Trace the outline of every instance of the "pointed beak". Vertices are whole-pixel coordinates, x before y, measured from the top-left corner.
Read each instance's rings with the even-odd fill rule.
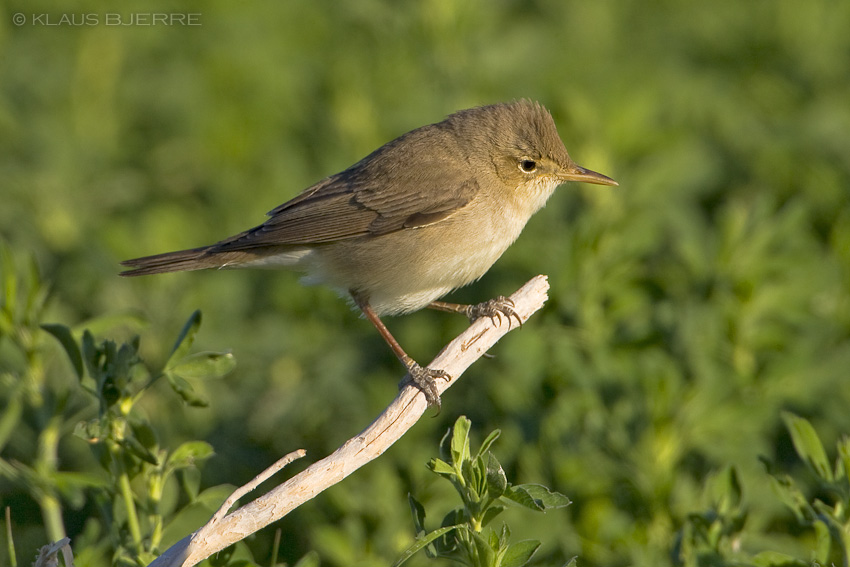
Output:
[[[563,181],[576,181],[602,185],[619,186],[616,181],[600,173],[573,164],[563,171],[560,176]]]

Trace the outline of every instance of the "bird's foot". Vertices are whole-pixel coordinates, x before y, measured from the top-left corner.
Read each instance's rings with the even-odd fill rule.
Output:
[[[520,327],[522,327],[522,320],[520,316],[514,309],[515,304],[511,299],[503,296],[499,296],[495,298],[475,305],[468,306],[465,313],[472,323],[482,317],[489,317],[495,325],[497,318],[500,325],[502,316],[506,317],[510,327],[512,320],[512,316],[516,319]]]
[[[438,414],[441,407],[440,395],[436,383],[438,379],[449,381],[452,377],[442,370],[419,366],[414,360],[405,361],[408,371],[408,375],[402,382],[401,386],[412,384],[424,394],[429,407],[436,407]]]

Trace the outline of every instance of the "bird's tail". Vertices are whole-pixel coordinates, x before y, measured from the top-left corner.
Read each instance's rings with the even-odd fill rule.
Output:
[[[160,254],[122,261],[120,265],[131,268],[120,273],[121,276],[138,276],[181,271],[188,271],[224,267],[227,263],[227,258],[222,258],[223,254],[213,253],[210,246]]]

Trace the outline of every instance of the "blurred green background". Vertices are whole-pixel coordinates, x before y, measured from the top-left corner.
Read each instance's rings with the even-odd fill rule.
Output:
[[[73,325],[106,315],[137,314],[146,325],[110,327],[102,335],[124,338],[140,333],[144,359],[161,365],[182,323],[197,308],[205,314],[195,350],[232,350],[239,364],[232,374],[204,385],[210,408],[184,408],[166,386],[146,397],[143,409],[171,447],[186,439],[206,439],[218,453],[204,470],[203,484],[244,483],[283,454],[301,446],[316,460],[365,427],[395,394],[401,367],[370,326],[327,289],[300,287],[297,275],[284,272],[201,272],[125,280],[116,276],[121,259],[207,244],[260,223],[265,212],[393,138],[462,108],[528,96],[550,108],[567,148],[578,163],[618,179],[618,189],[574,184],[562,187],[485,279],[449,297],[468,303],[511,292],[534,274],[550,275],[551,301],[520,331],[511,334],[444,396],[442,413],[422,421],[386,455],[284,519],[281,559],[291,563],[311,549],[319,552],[323,565],[387,565],[413,538],[406,496],[411,491],[439,518],[452,504],[449,492],[424,468],[444,431],[462,413],[470,417],[479,439],[495,427],[504,433],[494,449],[513,482],[540,482],[571,497],[573,506],[543,515],[518,515],[513,537],[542,539],[539,565],[559,565],[576,555],[580,565],[668,565],[676,562],[676,534],[689,514],[703,511],[705,476],[732,464],[739,472],[749,513],[738,545],[749,551],[772,549],[806,558],[814,540],[772,496],[759,455],[798,468],[778,413],[787,408],[811,419],[829,449],[850,425],[850,2],[773,0],[696,2],[566,1],[279,2],[261,5],[226,2],[0,2],[0,235],[20,257],[32,254],[52,289],[47,321]],[[460,317],[424,312],[387,321],[401,343],[423,364],[466,324]],[[26,557],[46,540],[35,504],[1,484],[2,506],[12,505],[16,545]],[[107,26],[104,15],[159,12],[200,14],[197,26]],[[60,445],[63,470],[96,468],[82,441],[70,435]],[[94,511],[80,503],[65,506],[66,527],[73,539]],[[57,348],[48,373],[60,391],[75,382]],[[274,530],[268,527],[247,542],[257,560],[267,564]],[[3,457],[25,459],[31,434],[22,430]],[[98,25],[46,25],[48,20],[96,14]]]

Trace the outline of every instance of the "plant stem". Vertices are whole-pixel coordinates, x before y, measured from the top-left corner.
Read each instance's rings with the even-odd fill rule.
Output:
[[[49,542],[57,542],[65,537],[65,532],[64,523],[62,517],[62,508],[57,498],[52,494],[44,494],[37,500],[41,509],[47,535]]]
[[[8,506],[5,509],[6,534],[7,538],[7,551],[10,563],[10,567],[17,567],[17,562],[11,524],[11,512]]]
[[[60,503],[54,492],[52,478],[57,471],[59,432],[61,421],[61,416],[53,416],[39,435],[37,460],[34,468],[46,488],[34,492],[41,509],[44,523],[48,538],[52,542],[59,541],[66,536]]]
[[[121,472],[119,476],[119,488],[126,508],[128,524],[131,536],[136,546],[138,554],[142,551],[141,547],[142,543],[142,536],[128,475],[121,466]]]

